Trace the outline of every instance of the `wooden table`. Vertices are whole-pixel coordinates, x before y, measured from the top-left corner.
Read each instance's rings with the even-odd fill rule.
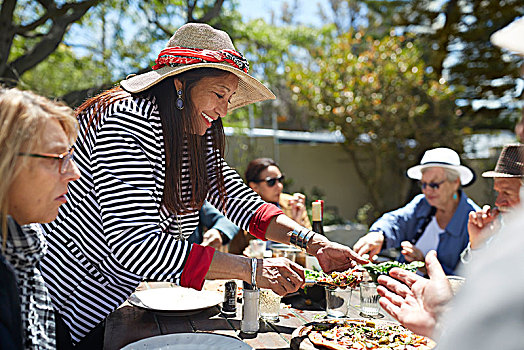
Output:
[[[200,332],[208,332],[232,336],[243,341],[256,349],[289,349],[293,331],[298,327],[314,320],[315,315],[325,315],[324,309],[325,305],[324,300],[307,306],[302,296],[297,295],[282,299],[283,303],[290,304],[280,309],[279,321],[274,323],[261,321],[259,332],[251,337],[240,332],[240,326],[242,306],[237,304],[237,317],[226,318],[221,314],[218,306],[207,309],[197,314],[185,316],[166,316],[126,304],[121,307],[108,316],[106,323],[104,345],[104,350],[116,350],[130,343],[153,336],[173,333]],[[362,318],[358,307],[350,306],[348,318]],[[389,320],[394,320],[382,310],[380,319]],[[353,296],[352,301],[358,299],[358,290],[353,290],[357,295]]]

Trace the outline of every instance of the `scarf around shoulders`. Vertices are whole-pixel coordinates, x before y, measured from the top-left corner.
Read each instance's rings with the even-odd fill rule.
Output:
[[[14,270],[20,294],[21,315],[24,345],[24,349],[56,349],[56,342],[54,312],[49,294],[39,269],[39,264],[47,249],[47,243],[39,225],[35,224],[26,225],[21,228],[12,218],[8,216],[8,232],[4,255],[7,260]],[[0,234],[0,243],[2,239]]]

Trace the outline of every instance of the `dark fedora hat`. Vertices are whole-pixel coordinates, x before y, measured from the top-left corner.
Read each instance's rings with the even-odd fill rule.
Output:
[[[524,169],[524,144],[511,144],[504,146],[498,159],[494,170],[485,172],[481,175],[484,177],[496,178],[497,177],[514,178],[522,178]]]

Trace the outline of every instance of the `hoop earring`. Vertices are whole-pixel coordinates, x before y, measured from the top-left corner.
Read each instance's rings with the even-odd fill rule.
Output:
[[[183,110],[184,108],[184,102],[182,98],[182,90],[177,90],[177,98],[175,102],[175,105],[178,110]]]

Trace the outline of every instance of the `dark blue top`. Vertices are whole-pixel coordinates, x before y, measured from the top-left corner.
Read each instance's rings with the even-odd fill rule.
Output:
[[[382,231],[385,236],[384,249],[400,247],[401,241],[411,241],[430,213],[432,207],[426,200],[424,194],[419,194],[413,200],[403,207],[385,214],[381,217],[371,226],[370,231]],[[442,266],[446,274],[454,274],[456,266],[460,260],[460,254],[467,245],[469,241],[469,237],[467,229],[468,215],[470,211],[476,211],[480,209],[478,205],[471,200],[467,196],[463,191],[459,191],[460,195],[460,200],[455,213],[443,232],[440,234],[438,246],[436,250],[438,259]],[[399,260],[405,261],[403,255],[400,255]]]
[[[0,249],[0,350],[23,349],[23,339],[21,315],[21,311],[19,291],[14,271],[11,265],[2,254]],[[0,236],[1,238],[1,229]]]
[[[189,242],[199,244],[203,242],[204,227],[208,229],[214,228],[220,231],[223,235],[223,244],[227,243],[238,233],[240,229],[228,219],[223,214],[207,201],[205,201],[199,212],[199,222],[198,226],[188,239]]]

